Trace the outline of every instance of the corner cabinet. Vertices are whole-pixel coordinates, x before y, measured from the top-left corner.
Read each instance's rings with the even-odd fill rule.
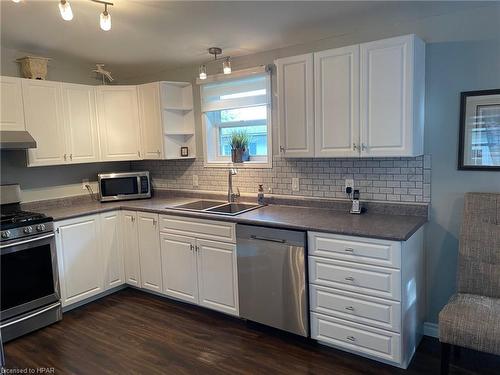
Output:
[[[0,79],[0,100],[1,104],[0,109],[0,130],[13,131],[21,131],[25,130],[25,124],[23,100],[21,79],[19,78],[2,76]]]
[[[140,259],[137,224],[137,213],[134,211],[122,211],[121,219],[122,235],[122,248],[124,256],[125,276],[125,282],[130,285],[137,287],[140,287],[141,283],[140,266]]]
[[[100,234],[102,253],[104,265],[105,289],[109,289],[121,285],[125,283],[124,261],[123,254],[122,241],[121,234],[120,211],[112,211],[100,214]]]
[[[278,120],[280,131],[280,151],[284,157],[376,157],[415,156],[423,154],[424,105],[425,85],[425,43],[413,34],[399,37],[276,60],[278,81]]]
[[[140,127],[138,106],[137,91],[136,86],[97,86],[96,92],[100,139],[101,159],[107,161],[130,160],[142,160]]]
[[[162,292],[162,268],[160,250],[160,245],[158,221],[158,214],[142,212],[137,212],[137,225],[139,248],[141,283],[142,288],[158,292]]]
[[[144,156],[143,154],[144,159],[163,159],[163,137],[162,120],[160,108],[160,82],[154,82],[137,86],[140,117],[142,136],[142,145]]]
[[[278,116],[278,122],[280,126],[279,138],[280,142],[280,151],[286,157],[310,157],[314,156],[314,107],[313,97],[314,93],[313,72],[313,54],[305,54],[276,60],[277,72]]]

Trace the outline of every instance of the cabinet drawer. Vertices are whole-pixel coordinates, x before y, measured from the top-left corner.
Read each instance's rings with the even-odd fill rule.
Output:
[[[316,313],[311,313],[311,337],[325,343],[354,352],[367,355],[367,356],[382,359],[400,364],[401,357],[400,342],[400,336],[399,334],[373,328]]]
[[[387,267],[400,268],[401,262],[401,243],[396,241],[356,238],[345,236],[314,232],[310,232],[308,238],[310,255],[343,260],[359,263],[370,264]]]
[[[315,285],[311,285],[310,290],[310,307],[312,311],[348,320],[355,322],[393,331],[400,332],[401,314],[401,310],[400,303],[388,300],[366,296],[358,294]]]
[[[235,229],[235,224],[221,221],[217,221],[191,218],[166,215],[160,215],[160,230],[176,234],[187,236],[191,235],[197,238],[215,240],[234,243],[236,242]]]
[[[371,266],[309,256],[309,278],[311,283],[374,296],[400,301],[401,288],[400,271],[381,267]]]

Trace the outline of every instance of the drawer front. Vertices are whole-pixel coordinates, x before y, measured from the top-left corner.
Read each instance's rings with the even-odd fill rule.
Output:
[[[401,340],[399,334],[369,327],[316,313],[311,313],[311,337],[327,344],[372,357],[394,362],[399,364],[401,360]]]
[[[372,239],[366,239],[346,236],[325,234],[326,233],[309,232],[308,238],[310,255],[360,263],[396,268],[400,268],[401,264],[401,242]]]
[[[314,285],[310,285],[310,307],[312,311],[327,315],[349,320],[355,322],[393,331],[399,333],[401,328],[401,311],[400,303],[388,300],[366,296],[358,294]]]
[[[310,283],[369,295],[379,297],[400,301],[401,293],[401,288],[400,271],[394,269],[371,266],[309,256],[309,275]]]
[[[206,239],[234,243],[236,242],[235,229],[235,224],[226,222],[175,216],[165,215],[160,215],[160,230],[163,232],[167,232],[184,236],[189,235],[202,239]]]

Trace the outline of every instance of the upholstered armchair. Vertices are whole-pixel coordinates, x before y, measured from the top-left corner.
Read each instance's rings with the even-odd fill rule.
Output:
[[[448,374],[450,351],[452,346],[463,347],[494,354],[500,355],[500,193],[466,193],[464,215],[460,235],[458,270],[458,293],[452,296],[448,303],[439,314],[439,339],[442,345],[441,362],[441,374]]]

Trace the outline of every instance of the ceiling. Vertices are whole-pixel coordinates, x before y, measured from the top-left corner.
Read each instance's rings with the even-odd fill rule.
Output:
[[[17,49],[51,57],[64,56],[92,63],[100,62],[113,65],[113,70],[134,71],[139,75],[145,70],[175,68],[183,65],[199,63],[208,59],[207,48],[214,45],[223,48],[225,54],[239,56],[333,37],[355,32],[356,28],[388,22],[409,22],[422,18],[454,12],[465,8],[481,6],[479,2],[369,1],[324,1],[320,2],[304,1],[245,1],[215,2],[114,0],[115,5],[110,8],[112,19],[112,30],[108,32],[101,31],[97,20],[104,7],[88,0],[70,0],[75,18],[70,23],[61,19],[56,1],[25,1],[17,4],[9,0],[1,0],[1,43],[3,47]]]

